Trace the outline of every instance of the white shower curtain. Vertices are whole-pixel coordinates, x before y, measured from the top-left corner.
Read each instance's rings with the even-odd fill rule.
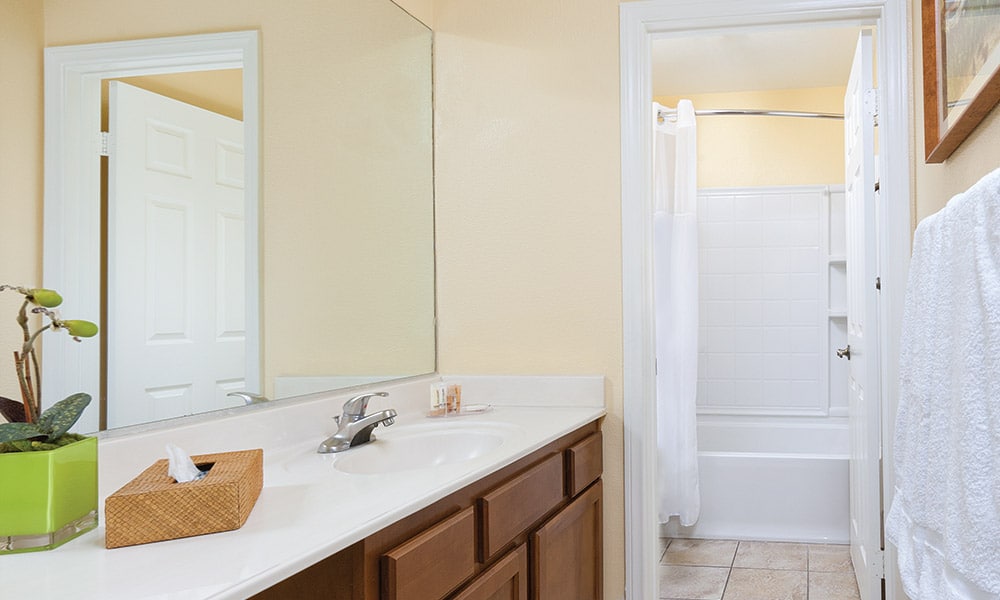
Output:
[[[654,275],[658,464],[659,518],[664,523],[676,515],[683,526],[693,525],[698,519],[700,508],[695,407],[698,352],[698,252],[697,229],[696,132],[694,108],[690,100],[680,100],[675,117],[655,124],[654,175]],[[662,107],[654,102],[654,114]]]

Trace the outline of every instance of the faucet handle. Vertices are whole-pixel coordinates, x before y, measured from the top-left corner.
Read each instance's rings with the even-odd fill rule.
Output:
[[[240,391],[236,392],[231,392],[226,395],[240,398],[243,399],[246,405],[256,404],[270,401],[269,399],[263,395],[251,393],[249,392]]]
[[[343,406],[343,412],[345,417],[349,417],[355,419],[365,416],[368,404],[371,397],[385,397],[389,395],[387,391],[361,394],[351,398]]]

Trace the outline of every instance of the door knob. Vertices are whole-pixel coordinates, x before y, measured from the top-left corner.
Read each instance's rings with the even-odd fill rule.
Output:
[[[847,347],[840,349],[836,349],[836,353],[839,358],[845,358],[850,361],[851,357],[851,352],[850,345],[847,345]]]

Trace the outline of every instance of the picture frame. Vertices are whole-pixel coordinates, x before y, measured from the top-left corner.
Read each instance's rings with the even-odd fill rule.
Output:
[[[1000,101],[1000,0],[922,0],[924,107],[925,163],[941,163],[951,155]]]

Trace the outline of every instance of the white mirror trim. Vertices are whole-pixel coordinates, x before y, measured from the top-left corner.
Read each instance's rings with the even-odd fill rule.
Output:
[[[101,301],[100,271],[100,88],[102,79],[173,72],[242,68],[245,135],[245,180],[247,241],[246,272],[257,274],[259,267],[260,129],[260,71],[258,31],[224,33],[45,48],[45,92],[43,286],[58,290],[66,299],[74,317],[99,321]],[[97,431],[99,420],[97,396],[100,392],[101,367],[99,343],[72,344],[68,336],[48,336],[43,345],[42,367],[45,373],[44,406],[76,392],[85,391],[96,398],[73,430],[83,432]],[[259,394],[260,376],[260,335],[247,336],[247,390]],[[260,292],[247,289],[247,322],[259,323]]]

